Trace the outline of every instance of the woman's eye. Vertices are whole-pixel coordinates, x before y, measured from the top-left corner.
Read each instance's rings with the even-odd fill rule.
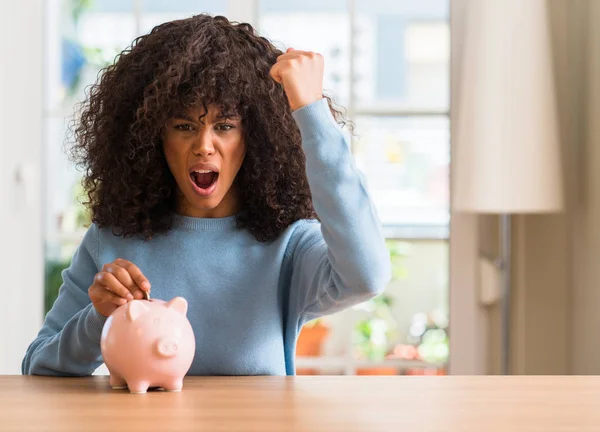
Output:
[[[193,129],[193,125],[189,124],[177,124],[179,125],[175,125],[174,127],[176,130],[185,131],[192,131]]]
[[[230,124],[220,124],[219,126],[218,124],[216,128],[221,131],[228,131],[234,128],[234,126]]]

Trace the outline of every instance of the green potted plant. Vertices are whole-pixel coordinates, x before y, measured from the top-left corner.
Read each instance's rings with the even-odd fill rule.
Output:
[[[393,299],[391,295],[384,293],[362,304],[356,308],[366,312],[365,316],[355,324],[353,338],[358,357],[365,360],[380,361],[385,359],[391,347],[392,343],[397,337],[398,330],[397,323],[392,313]],[[389,240],[385,242],[388,248],[392,265],[392,281],[403,279],[407,276],[406,268],[403,261],[408,254],[410,245],[404,242]],[[382,374],[397,374],[394,367],[383,367],[359,368],[356,373],[369,375]]]
[[[404,350],[405,354],[408,347],[412,347],[414,358],[422,360],[433,365],[408,369],[404,372],[408,375],[446,375],[445,363],[447,363],[449,354],[448,321],[447,313],[441,310],[436,310],[428,313],[421,312],[413,315],[410,327],[409,345],[398,345],[394,351],[398,354]]]
[[[397,324],[391,313],[391,307],[393,303],[392,297],[386,294],[382,294],[367,302],[364,310],[368,310],[368,315],[356,323],[354,330],[354,342],[357,349],[359,358],[367,360],[377,361],[384,360],[390,348],[390,342],[394,340],[397,332]],[[362,375],[388,375],[397,373],[395,368],[381,366],[376,367],[365,367],[357,369],[357,374]]]
[[[301,357],[318,357],[322,355],[322,347],[330,332],[329,328],[322,318],[320,318],[309,322],[304,325],[298,337],[296,347],[296,356]],[[296,373],[299,375],[313,375],[317,373],[315,369],[297,368]]]

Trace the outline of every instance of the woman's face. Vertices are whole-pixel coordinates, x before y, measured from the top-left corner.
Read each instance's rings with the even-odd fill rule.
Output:
[[[164,151],[168,165],[178,185],[177,212],[186,216],[211,218],[232,216],[240,210],[240,198],[236,187],[233,183],[245,157],[246,149],[243,135],[241,118],[235,117],[223,117],[218,106],[208,106],[208,113],[202,107],[177,114],[167,122],[163,138]]]

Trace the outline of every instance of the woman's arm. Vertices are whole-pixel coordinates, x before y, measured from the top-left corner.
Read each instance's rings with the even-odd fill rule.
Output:
[[[43,326],[35,339],[28,348],[22,363],[22,373],[30,375],[46,375],[75,376],[90,375],[102,362],[100,346],[100,336],[106,318],[99,314],[91,303],[88,294],[88,289],[93,282],[94,275],[98,272],[97,258],[98,234],[96,226],[92,225],[84,237],[73,258],[70,266],[62,272],[63,282],[57,299],[45,319]]]
[[[292,261],[291,296],[296,299],[291,306],[297,308],[297,314],[306,321],[322,315],[338,311],[368,299],[382,292],[392,276],[389,256],[381,230],[381,225],[362,178],[354,163],[348,143],[331,113],[326,99],[321,99],[292,112],[302,134],[302,144],[306,157],[306,171],[315,209],[322,223],[305,223],[298,226],[293,236],[291,256]]]

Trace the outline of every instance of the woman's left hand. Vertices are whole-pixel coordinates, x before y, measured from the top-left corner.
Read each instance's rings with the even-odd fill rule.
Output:
[[[322,98],[324,60],[321,54],[307,51],[295,50],[289,47],[286,52],[277,58],[277,61],[271,69],[270,74],[276,82],[282,84],[289,101],[292,112],[312,103]]]

